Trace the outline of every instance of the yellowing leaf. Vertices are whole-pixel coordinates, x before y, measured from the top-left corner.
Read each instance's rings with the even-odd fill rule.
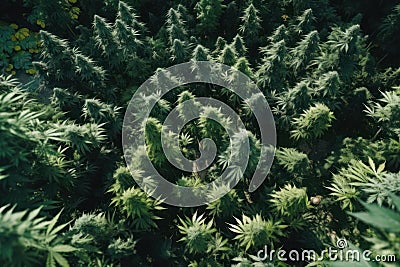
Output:
[[[377,170],[377,173],[381,173],[385,168],[385,162],[381,164],[380,164]]]
[[[376,170],[375,164],[373,160],[371,159],[373,158],[368,157],[369,164],[374,171]]]

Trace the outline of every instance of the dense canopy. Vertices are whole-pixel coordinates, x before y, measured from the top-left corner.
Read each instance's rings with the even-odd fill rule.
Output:
[[[359,266],[399,266],[400,250],[400,7],[399,1],[345,0],[135,0],[56,0],[2,0],[0,8],[0,266],[193,266],[356,266],[354,261],[333,261],[322,252],[329,247],[336,248],[345,240],[345,249],[371,250],[371,259],[385,255],[385,261],[358,262]],[[181,119],[191,116],[182,108],[183,102],[200,97],[214,98],[229,105],[245,124],[251,149],[245,172],[231,172],[240,182],[220,199],[199,207],[174,207],[150,196],[134,181],[140,179],[152,187],[156,182],[143,168],[145,154],[133,151],[129,167],[124,159],[121,135],[124,115],[131,98],[142,83],[155,74],[152,84],[159,85],[166,78],[174,82],[180,79],[162,70],[177,63],[206,61],[226,64],[244,73],[257,85],[268,102],[275,120],[277,143],[274,162],[264,183],[253,193],[248,190],[251,178],[260,159],[261,143],[259,127],[250,107],[230,89],[205,84],[180,85],[158,101],[144,126],[147,155],[160,173],[175,185],[198,187],[214,181],[230,164],[230,148],[240,145],[229,141],[227,130],[209,116],[226,119],[218,108],[197,103],[192,111],[200,117],[187,124],[177,137],[183,155],[192,161],[200,156],[200,140],[207,138],[214,140],[218,149],[216,158],[206,170],[187,172],[173,166],[165,155],[161,143],[162,124],[175,107]],[[285,260],[277,256],[267,260],[260,259],[258,253],[266,247],[277,250],[316,251],[314,258]],[[156,91],[138,100],[143,103],[159,96]],[[237,77],[232,73],[225,73],[225,79],[230,82]],[[214,195],[226,189],[216,187]]]

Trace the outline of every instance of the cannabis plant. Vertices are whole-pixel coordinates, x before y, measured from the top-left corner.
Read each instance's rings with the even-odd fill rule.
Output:
[[[245,216],[247,215],[242,215],[242,219],[235,218],[237,224],[229,224],[231,231],[237,235],[233,238],[238,240],[240,246],[247,250],[251,248],[255,251],[264,248],[265,245],[271,245],[286,234],[282,231],[288,226],[282,224],[281,220],[269,219],[265,219],[259,214],[254,215],[256,216],[251,217]]]

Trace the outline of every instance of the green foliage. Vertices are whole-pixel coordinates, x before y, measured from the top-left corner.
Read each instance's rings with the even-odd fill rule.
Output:
[[[366,223],[377,228],[387,230],[396,233],[400,232],[400,217],[399,213],[387,208],[383,208],[373,204],[367,204],[363,203],[363,206],[366,208],[367,212],[356,212],[351,215]],[[395,197],[396,207],[399,211],[399,201],[400,201],[399,197]]]
[[[219,56],[222,51],[226,46],[227,45],[226,41],[223,37],[219,36],[216,40],[215,47],[215,51],[214,49],[213,53],[215,56]]]
[[[46,65],[46,69],[50,71],[50,75],[54,75],[57,80],[64,78],[68,78],[74,75],[74,66],[74,57],[73,52],[70,48],[68,42],[65,40],[60,39],[54,35],[45,31],[40,31],[39,34],[43,45],[42,56]],[[64,71],[60,72],[61,67]]]
[[[27,28],[18,29],[18,25],[14,24],[10,24],[9,26],[0,26],[0,69],[3,74],[7,73],[16,74],[16,71],[20,70],[24,71],[29,74],[35,74],[32,64],[32,57],[39,52],[39,42],[37,34],[38,33],[32,32]]]
[[[373,227],[372,232],[368,236],[364,237],[369,243],[368,249],[372,251],[372,257],[378,255],[398,255],[400,250],[399,243],[399,237],[395,235],[400,229],[400,218],[399,214],[400,210],[400,197],[391,194],[395,204],[395,208],[397,211],[387,208],[378,206],[379,205],[360,202],[366,210],[365,212],[361,212],[349,213],[354,217],[365,223],[371,227]],[[385,262],[384,265],[390,266],[392,262]],[[353,246],[352,249],[357,249],[360,251],[362,250]],[[336,266],[336,263],[333,263],[329,266]],[[366,261],[365,265],[370,263]],[[381,231],[375,231],[379,229]]]
[[[228,219],[231,218],[240,211],[240,206],[243,201],[239,196],[236,190],[230,190],[226,195],[219,199],[209,204],[208,203],[207,209],[211,211],[209,213],[215,217]]]
[[[121,19],[117,19],[115,22],[116,34],[121,46],[123,46],[125,50],[124,52],[125,54],[134,55],[141,47],[142,43],[139,39],[139,35],[137,31],[134,30],[127,24]]]
[[[388,133],[395,136],[400,136],[400,124],[397,118],[399,118],[400,114],[400,96],[398,92],[392,91],[393,92],[387,91],[389,92],[382,92],[383,98],[379,99],[379,102],[375,102],[371,107],[367,107],[366,111],[369,116],[377,120]],[[382,104],[378,103],[381,102]]]
[[[169,37],[169,43],[172,45],[174,42],[174,40],[178,40],[185,41],[187,38],[187,32],[185,28],[185,22],[182,17],[182,15],[179,11],[172,8],[168,11],[167,16],[166,24],[167,28],[166,27]]]
[[[400,21],[400,4],[397,4],[393,9],[391,13],[387,16],[384,19],[380,26],[380,30],[379,35],[380,33],[382,40],[386,40],[391,36],[392,36],[399,30],[398,26]]]
[[[284,83],[287,69],[284,60],[287,55],[287,51],[284,39],[274,43],[269,47],[265,47],[260,50],[263,54],[262,63],[256,73],[257,85],[266,90],[271,91],[275,90],[278,91],[282,91],[285,85]]]
[[[262,248],[266,245],[271,244],[276,241],[280,238],[285,235],[283,231],[287,226],[282,224],[280,220],[269,219],[265,220],[260,214],[256,214],[255,216],[251,218],[245,215],[242,215],[242,220],[235,218],[237,224],[230,224],[230,230],[237,235],[233,238],[238,240],[241,247],[248,251],[251,247],[258,248]]]
[[[189,253],[198,254],[204,254],[211,251],[209,246],[216,230],[213,226],[213,221],[211,220],[207,223],[205,217],[204,219],[202,214],[198,216],[197,213],[194,213],[191,219],[187,218],[184,220],[179,218],[181,224],[177,226],[181,234],[185,236],[180,239],[180,241],[184,242]]]
[[[313,26],[315,22],[315,18],[313,14],[313,10],[311,9],[306,9],[301,15],[297,17],[296,22],[296,23],[294,26],[294,31],[298,33],[299,34],[306,34],[312,31],[314,27]]]
[[[245,44],[243,39],[238,33],[234,38],[232,42],[232,46],[233,46],[237,55],[237,56],[246,58],[245,57],[247,52],[247,47],[246,49]]]
[[[305,38],[301,40],[296,47],[292,49],[291,53],[293,58],[292,61],[291,65],[295,71],[299,70],[301,66],[307,66],[314,55],[317,50],[318,52],[319,46],[318,48],[319,39],[318,32],[316,31],[312,31],[303,37]]]
[[[255,77],[254,76],[253,71],[250,66],[250,64],[246,58],[244,57],[240,57],[239,59],[238,57],[236,64],[234,65],[234,69],[235,68],[244,74],[251,78]]]
[[[304,188],[296,188],[295,186],[287,185],[285,187],[278,191],[273,192],[271,196],[272,197],[271,202],[273,207],[277,212],[279,214],[284,217],[288,217],[289,223],[291,227],[299,229],[304,229],[306,226],[305,221],[301,219],[303,214],[309,209],[310,205],[306,191]]]
[[[144,23],[140,21],[139,16],[136,15],[136,11],[132,9],[129,5],[122,1],[119,1],[117,18],[121,20],[125,25],[133,30],[133,31],[137,31],[141,34],[146,30],[145,27]]]
[[[31,198],[31,202],[37,198],[42,200],[40,194],[34,192],[36,188],[35,185],[28,186],[30,178],[37,181],[49,182],[48,197],[54,197],[50,192],[57,190],[55,186],[68,187],[73,183],[73,170],[68,170],[73,166],[63,154],[66,150],[61,147],[56,145],[52,142],[70,143],[68,133],[63,126],[50,121],[45,121],[50,117],[58,114],[52,114],[42,106],[33,102],[20,101],[26,99],[28,95],[17,90],[13,92],[7,93],[3,93],[0,97],[1,122],[1,133],[2,137],[0,158],[5,171],[7,169],[7,175],[3,176],[2,183],[2,191],[3,201],[9,201],[12,203],[19,203],[20,200]],[[23,188],[19,190],[25,194],[13,194],[14,190],[18,189],[21,183],[27,185]],[[35,167],[30,167],[32,162],[36,162]],[[25,172],[27,167],[31,172]]]
[[[237,59],[236,58],[235,50],[230,46],[226,45],[222,51],[219,57],[219,62],[229,66],[231,66],[235,65]]]
[[[41,207],[31,211],[26,210],[18,212],[14,211],[15,207],[9,208],[7,205],[0,208],[0,219],[1,223],[0,232],[0,247],[2,252],[0,256],[0,260],[4,266],[34,266],[39,262],[46,262],[46,267],[59,266],[65,267],[70,266],[63,254],[76,251],[77,249],[65,242],[65,238],[61,237],[59,232],[65,228],[69,223],[56,226],[61,213],[59,213],[52,219],[47,221],[45,217],[38,217]]]
[[[244,14],[241,18],[241,25],[239,29],[239,31],[244,37],[249,45],[253,45],[257,41],[258,35],[259,32],[261,27],[260,22],[261,20],[258,15],[258,11],[252,3],[250,3],[248,7],[244,10]]]
[[[210,59],[209,50],[201,45],[197,45],[193,51],[192,55],[192,59],[195,61],[206,61]]]
[[[188,54],[187,51],[186,44],[180,40],[178,39],[174,39],[170,52],[172,56],[171,55],[171,60],[176,63],[182,63],[186,61],[187,55]]]
[[[399,239],[397,234],[400,155],[400,101],[399,97],[400,71],[397,54],[399,6],[389,2],[283,0],[279,1],[242,0],[158,1],[70,0],[66,1],[12,0],[1,3],[0,50],[0,71],[10,76],[0,76],[0,196],[0,249],[0,266],[303,266],[303,262],[262,261],[254,255],[267,245],[271,249],[314,249],[319,252],[340,236],[363,249],[371,249],[374,254],[399,254]],[[254,80],[263,92],[246,99],[253,105],[266,96],[275,119],[278,138],[275,161],[262,187],[254,192],[248,192],[249,184],[259,160],[261,148],[259,125],[248,104],[227,88],[197,83],[177,86],[181,78],[163,70],[170,66],[190,60],[190,72],[199,76],[197,61],[212,61],[230,65]],[[152,199],[145,193],[159,186],[144,169],[148,155],[157,171],[171,183],[189,187],[199,187],[215,180],[227,169],[233,157],[240,157],[239,149],[245,137],[249,137],[250,155],[246,170],[231,168],[229,175],[238,182],[234,190],[227,192],[227,186],[214,187],[209,194],[209,198],[226,193],[223,197],[197,209],[161,206],[162,199]],[[144,126],[146,147],[129,150],[132,161],[126,166],[121,145],[121,128],[128,101],[145,80],[156,73],[150,83],[161,88],[166,80],[178,88],[162,97],[155,106]],[[166,143],[177,140],[184,156],[193,161],[200,157],[204,138],[211,138],[217,146],[216,159],[202,172],[194,163],[192,173],[183,171],[168,162],[161,145],[161,134],[165,117],[174,108],[183,122],[193,115],[200,117],[187,123],[179,134],[168,133]],[[214,106],[202,106],[196,97],[214,98],[229,105],[243,121],[246,131],[234,134],[231,141],[224,126],[233,127],[235,123]],[[140,109],[134,116],[143,116],[144,106],[161,94],[157,90],[133,103]],[[236,74],[225,72],[220,76],[230,83],[237,79]],[[135,182],[137,178],[145,185],[142,191]],[[325,264],[309,258],[309,265]],[[187,100],[196,100],[191,108],[187,108]],[[220,119],[221,124],[208,117]]]
[[[146,194],[141,190],[137,188],[132,187],[123,191],[121,194],[114,197],[111,203],[115,205],[121,209],[126,215],[132,219],[133,226],[135,230],[146,230],[153,227],[157,227],[157,226],[154,220],[161,219],[159,216],[154,215],[154,211],[163,209],[160,205],[159,206],[160,202],[148,198]]]
[[[120,60],[121,56],[119,55],[121,52],[117,43],[117,41],[113,34],[113,30],[112,25],[108,23],[105,19],[99,16],[95,15],[94,20],[94,26],[95,40],[97,45],[103,53],[109,60],[111,66],[117,66],[120,64]]]
[[[295,140],[302,139],[313,139],[321,137],[327,130],[331,125],[332,122],[335,118],[333,114],[328,107],[323,104],[318,103],[308,109],[299,117],[293,119],[292,125],[296,128],[292,132],[292,138],[297,139]]]
[[[205,35],[212,34],[216,29],[218,25],[218,22],[222,12],[222,0],[201,0],[196,4],[195,9],[197,13],[197,18],[199,21],[198,27],[199,31],[205,34]]]
[[[78,18],[80,11],[79,7],[74,6],[77,0],[66,1],[60,2],[47,2],[37,1],[24,1],[24,5],[29,7],[33,7],[31,12],[27,19],[30,23],[38,25],[43,28],[47,27],[56,30],[65,30],[68,28],[67,25],[75,24]],[[64,22],[64,25],[60,25],[60,21]]]
[[[389,173],[385,171],[385,164],[383,163],[376,167],[374,161],[369,157],[369,164],[367,165],[361,161],[351,161],[349,166],[345,169],[342,169],[338,174],[334,175],[334,181],[332,185],[333,186],[328,188],[333,191],[332,195],[336,197],[342,204],[343,209],[349,208],[350,210],[354,210],[353,202],[358,199],[365,199],[369,203],[377,202],[381,207],[384,202],[390,205],[393,205],[390,193],[394,193],[400,191],[400,184],[398,178],[400,173]]]
[[[307,155],[292,148],[282,148],[276,152],[276,156],[278,163],[284,167],[288,172],[293,173],[297,173],[302,172],[306,170],[310,167],[310,160],[309,160]]]

